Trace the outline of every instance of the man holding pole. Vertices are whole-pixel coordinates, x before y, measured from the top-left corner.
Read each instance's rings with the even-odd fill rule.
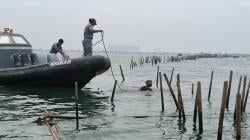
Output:
[[[87,56],[92,56],[92,41],[94,33],[103,32],[103,30],[94,30],[93,27],[98,24],[96,24],[96,20],[94,18],[90,18],[89,20],[89,24],[87,25],[86,26],[84,30],[84,38],[82,42],[84,51],[84,54],[82,55]]]

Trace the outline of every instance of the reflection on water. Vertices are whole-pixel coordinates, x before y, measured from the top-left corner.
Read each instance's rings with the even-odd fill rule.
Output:
[[[114,100],[114,104],[110,104],[110,96],[112,92],[114,80],[109,71],[93,79],[79,94],[79,114],[85,118],[79,121],[79,131],[75,131],[75,120],[69,120],[57,119],[58,124],[63,132],[67,139],[71,140],[110,140],[114,139],[125,140],[129,139],[134,140],[141,139],[145,140],[160,139],[192,139],[190,140],[209,139],[214,140],[217,136],[218,122],[222,92],[223,81],[229,79],[229,70],[234,70],[233,82],[230,100],[229,109],[225,111],[223,134],[223,139],[235,139],[233,120],[233,116],[235,100],[235,94],[237,90],[237,84],[240,75],[249,75],[250,63],[246,58],[232,59],[202,59],[194,61],[189,61],[177,63],[172,63],[160,64],[160,70],[168,75],[175,66],[173,86],[174,91],[176,94],[176,74],[179,73],[181,77],[181,85],[187,122],[183,123],[177,116],[176,108],[165,82],[163,83],[165,106],[165,111],[161,113],[160,91],[155,86],[156,72],[156,68],[149,65],[145,65],[131,70],[129,66],[129,61],[132,55],[136,58],[144,54],[111,54],[111,59],[115,75],[120,82],[121,80],[119,66],[121,63],[125,75],[126,81],[119,84],[128,91],[123,91],[117,88]],[[42,115],[44,108],[56,115],[64,115],[75,116],[74,89],[54,88],[36,88],[1,86],[0,91],[0,139],[15,139],[13,140],[27,139],[31,140],[36,139],[52,139],[47,127],[45,125],[40,126],[30,123]],[[194,108],[195,90],[193,96],[190,90],[193,82],[195,88],[198,80],[201,81],[202,87],[203,123],[203,133],[199,135],[198,124],[194,125],[192,116]],[[245,113],[242,118],[242,135],[243,139],[249,139],[249,118],[249,114]],[[153,92],[143,92],[137,91],[147,79],[153,80]],[[210,101],[207,100],[208,89],[210,78],[211,70],[214,70],[214,81]],[[248,102],[246,112],[250,112]]]

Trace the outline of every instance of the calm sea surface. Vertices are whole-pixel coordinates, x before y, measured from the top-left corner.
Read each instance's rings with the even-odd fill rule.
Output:
[[[234,71],[229,109],[225,113],[223,133],[223,139],[235,139],[235,133],[233,125],[233,116],[236,92],[240,75],[245,75],[250,77],[250,58],[246,57],[242,58],[226,58],[220,59],[214,58],[172,63],[159,63],[160,71],[170,76],[171,70],[174,66],[174,81],[172,85],[176,94],[176,73],[180,74],[181,78],[181,89],[183,97],[185,111],[187,115],[186,123],[181,123],[177,117],[172,117],[178,115],[176,108],[165,81],[163,82],[165,106],[165,112],[161,112],[161,101],[159,88],[156,88],[156,73],[157,67],[150,64],[144,64],[144,66],[139,66],[131,70],[129,66],[132,56],[137,62],[140,56],[150,56],[155,55],[162,56],[167,54],[110,54],[114,73],[122,90],[117,88],[113,106],[110,101],[114,81],[110,70],[105,73],[94,78],[80,93],[80,113],[84,118],[79,121],[80,126],[79,131],[75,131],[75,120],[71,120],[57,119],[58,124],[67,140],[147,140],[170,139],[195,139],[213,140],[217,138],[217,134],[220,108],[222,95],[223,81],[228,80],[230,70]],[[42,115],[44,108],[56,115],[63,115],[74,116],[74,89],[54,88],[32,88],[22,87],[0,86],[0,139],[23,140],[50,140],[52,137],[46,125],[38,125],[32,122]],[[201,81],[202,91],[203,124],[204,128],[203,134],[199,134],[193,124],[192,119],[195,99],[195,95],[191,95],[191,86],[193,82],[196,86],[198,80]],[[242,135],[243,139],[250,139],[249,128],[250,123],[249,121],[250,103],[247,103],[246,113],[242,116]],[[137,89],[144,84],[147,79],[153,80],[153,92],[141,92]],[[210,103],[207,99],[211,70],[214,70],[214,78]],[[121,84],[122,79],[120,73],[119,65],[122,65],[126,81]],[[70,55],[76,57],[82,54],[74,52]]]

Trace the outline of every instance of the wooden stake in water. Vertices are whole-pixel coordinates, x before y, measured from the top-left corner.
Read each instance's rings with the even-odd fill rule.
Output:
[[[213,77],[214,71],[212,71],[211,74],[210,84],[209,87],[208,100],[210,100],[211,91],[212,87]]]
[[[121,65],[119,65],[122,77],[123,80],[121,81],[124,82],[125,80],[125,79],[123,71]]]
[[[171,85],[173,77],[174,68],[173,66],[171,73],[170,81],[170,85]]]
[[[241,95],[238,93],[237,92],[236,99],[236,124],[235,122],[236,126],[236,139],[239,140],[241,139]]]
[[[222,139],[223,125],[224,115],[226,102],[227,98],[228,86],[228,82],[226,81],[224,81],[223,92],[222,100],[221,105],[220,113],[219,122],[218,131],[217,140],[221,140]]]
[[[164,99],[163,92],[162,81],[162,77],[161,72],[159,72],[160,82],[160,87],[161,97],[162,111],[163,113],[164,109]]]
[[[196,95],[194,108],[193,121],[194,124],[196,124],[197,117],[198,105],[198,96],[200,93],[199,94],[200,90],[198,84],[200,84],[198,81],[197,86]]]
[[[78,130],[79,126],[79,121],[78,108],[78,103],[79,99],[78,92],[78,84],[79,83],[75,82],[75,101],[76,115],[76,130]]]
[[[199,123],[199,133],[203,133],[203,121],[202,108],[202,104],[201,89],[201,85],[199,81],[197,87],[198,90],[200,91],[196,92],[200,94],[197,95],[198,100],[197,98],[197,107],[198,111]]]
[[[117,81],[118,80],[115,80],[112,93],[111,99],[111,103],[113,103],[113,101],[116,89]]]
[[[178,109],[178,102],[175,95],[171,85],[168,78],[166,74],[164,72],[164,77],[166,81],[169,88],[170,92],[172,96],[177,109]]]
[[[238,86],[237,94],[240,94],[240,90],[241,86],[242,77],[241,75]],[[234,123],[236,123],[236,106],[235,104],[234,115]]]
[[[182,115],[183,119],[184,123],[186,119],[185,114],[183,102],[181,91],[180,84],[180,76],[181,75],[177,74],[177,87],[178,91],[177,89],[178,93],[178,104],[179,116],[180,120]]]
[[[194,93],[194,84],[192,82],[192,96]]]
[[[156,84],[157,89],[158,88],[158,84],[159,76],[159,66],[157,66],[157,71]]]
[[[231,69],[230,73],[229,80],[228,92],[226,104],[226,107],[228,110],[229,106],[229,102],[231,89],[232,79],[233,75],[233,71]]]
[[[249,79],[247,90],[245,99],[243,108],[243,112],[245,112],[247,101],[250,87],[250,81]]]
[[[242,98],[241,103],[241,110],[242,108],[241,114],[243,112],[243,108],[245,95],[246,85],[247,81],[247,77],[245,75],[243,85],[242,95],[241,100]]]

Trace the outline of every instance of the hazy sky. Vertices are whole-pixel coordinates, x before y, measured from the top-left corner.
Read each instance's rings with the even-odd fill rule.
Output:
[[[141,49],[146,51],[171,52],[203,52],[250,53],[250,0],[87,0],[0,0],[1,4],[0,21],[0,28],[9,27],[13,27],[15,32],[24,34],[32,44],[34,48],[40,48],[49,49],[54,42],[61,38],[65,39],[64,49],[82,49],[82,42],[84,26],[87,24],[90,17],[95,17],[97,21],[96,29],[103,29],[105,32],[105,43],[108,45],[139,45]],[[100,34],[95,34],[95,40],[100,39]],[[100,44],[93,49],[103,49]]]

